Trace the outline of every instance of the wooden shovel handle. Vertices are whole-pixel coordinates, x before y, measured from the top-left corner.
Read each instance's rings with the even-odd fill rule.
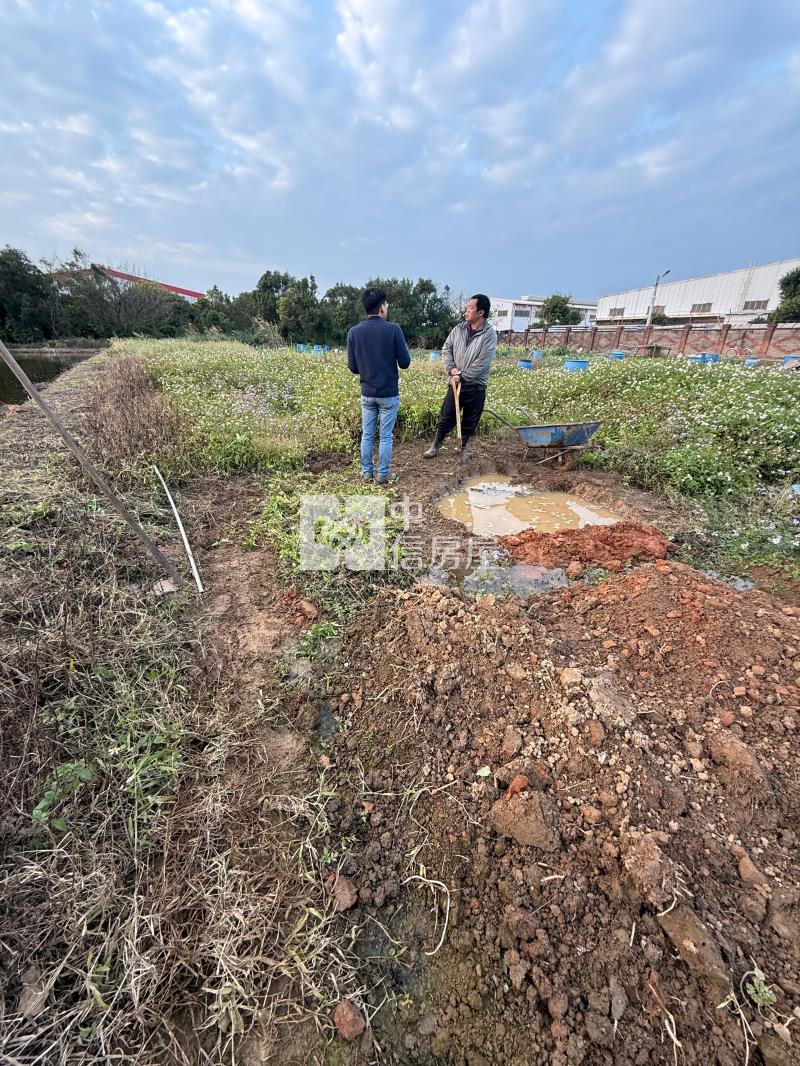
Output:
[[[457,439],[460,447],[462,440],[460,404],[460,398],[461,384],[460,379],[451,377],[451,382],[453,390],[454,396],[456,420],[456,427]]]

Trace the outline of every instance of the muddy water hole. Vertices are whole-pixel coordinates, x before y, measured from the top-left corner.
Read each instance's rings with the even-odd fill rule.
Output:
[[[575,529],[590,525],[609,525],[621,520],[620,516],[609,510],[566,493],[538,491],[522,482],[514,482],[508,476],[488,474],[469,479],[456,492],[441,501],[440,510],[444,517],[461,523],[471,532],[482,535],[497,536],[519,533],[528,528],[550,534],[563,529]]]

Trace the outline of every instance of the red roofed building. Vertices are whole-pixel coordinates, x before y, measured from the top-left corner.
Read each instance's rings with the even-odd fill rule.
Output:
[[[199,300],[205,298],[205,293],[196,291],[162,282],[154,279],[145,278],[108,267],[98,267],[106,276],[120,280],[156,285],[165,290],[182,296],[192,300]],[[53,277],[68,277],[70,272],[64,271],[56,271]],[[86,277],[91,276],[91,270],[86,269],[77,272]]]
[[[162,288],[173,293],[192,299],[197,300],[205,298],[205,293],[199,292],[176,286],[156,280],[143,278],[127,273],[106,267],[102,269],[106,275],[122,280],[137,282],[147,282],[157,285]]]

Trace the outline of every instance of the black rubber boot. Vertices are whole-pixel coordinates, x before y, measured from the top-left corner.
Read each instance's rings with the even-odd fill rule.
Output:
[[[437,433],[431,446],[424,454],[424,458],[433,458],[438,454],[442,446],[442,439],[438,433]]]

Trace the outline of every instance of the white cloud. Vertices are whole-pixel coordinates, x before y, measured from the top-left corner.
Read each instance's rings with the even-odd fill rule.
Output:
[[[109,154],[92,162],[92,166],[96,168],[112,174],[122,174],[125,170],[125,162],[117,154]]]
[[[166,22],[170,16],[169,10],[162,4],[154,0],[135,0],[143,11],[152,17],[160,20]]]
[[[575,11],[552,0],[444,0],[428,5],[419,0],[345,0],[313,5],[305,0],[135,0],[135,4],[55,5],[45,21],[26,3],[2,5],[0,33],[14,45],[0,55],[0,135],[9,146],[0,215],[5,239],[91,242],[98,256],[139,259],[155,273],[159,263],[207,264],[207,275],[185,283],[201,289],[217,279],[231,289],[241,273],[271,264],[332,279],[381,273],[431,273],[459,285],[475,257],[497,276],[497,289],[528,291],[548,285],[532,276],[511,285],[511,271],[546,270],[560,258],[576,270],[608,270],[608,257],[569,256],[570,240],[621,241],[668,218],[702,211],[714,247],[724,246],[741,195],[751,204],[753,183],[779,190],[798,159],[792,128],[800,79],[800,55],[784,49],[800,12],[786,0],[765,0],[774,26],[771,35],[754,35],[742,3],[636,0]],[[521,254],[543,235],[559,235],[546,257]],[[482,221],[468,243],[465,215]],[[727,175],[723,193],[710,191],[721,170]],[[593,286],[579,279],[573,289],[590,292]],[[201,219],[205,242],[194,248]],[[721,217],[724,196],[732,208]]]
[[[636,161],[648,177],[654,179],[662,178],[676,170],[680,164],[679,153],[679,144],[675,139],[664,144],[657,146],[639,154]]]
[[[0,120],[0,133],[17,134],[24,134],[30,132],[33,128],[32,124],[28,122],[22,121],[17,122],[5,121]]]
[[[51,167],[49,170],[51,176],[58,182],[63,182],[78,189],[90,192],[98,192],[101,187],[80,169],[67,167],[59,164]]]
[[[64,119],[54,121],[53,126],[60,131],[71,133],[82,136],[90,135],[91,129],[91,123],[90,116],[86,113],[67,115]]]
[[[111,216],[99,211],[87,210],[79,212],[73,212],[52,216],[47,219],[48,227],[53,234],[69,241],[83,241],[96,229],[107,229],[113,224]]]
[[[212,42],[212,22],[209,14],[205,9],[192,7],[176,13],[168,14],[165,20],[165,25],[178,48],[183,52],[187,52],[196,59],[200,57],[206,59]]]

